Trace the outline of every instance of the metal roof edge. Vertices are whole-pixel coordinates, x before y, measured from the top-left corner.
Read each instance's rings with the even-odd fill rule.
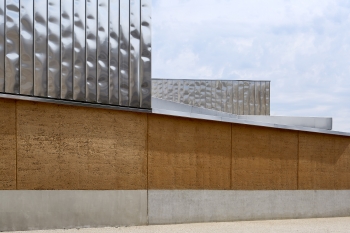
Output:
[[[60,104],[67,105],[84,107],[97,108],[103,109],[118,110],[135,112],[150,113],[153,111],[150,109],[138,108],[126,107],[122,106],[112,105],[97,103],[93,103],[81,102],[72,100],[52,99],[41,97],[37,97],[21,95],[13,94],[0,93],[0,98],[19,100],[30,101],[46,103]]]
[[[350,137],[350,133],[323,129],[307,127],[297,126],[285,125],[269,123],[259,122],[246,120],[242,119],[226,117],[207,115],[199,114],[195,113],[183,112],[169,110],[159,109],[155,109],[153,108],[151,113],[155,114],[175,116],[195,119],[199,119],[215,121],[231,123],[243,124],[248,125],[266,127],[273,128],[290,130],[306,132],[326,134]]]

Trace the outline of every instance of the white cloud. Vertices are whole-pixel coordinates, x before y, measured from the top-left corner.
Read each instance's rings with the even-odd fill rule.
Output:
[[[334,129],[341,131],[350,131],[350,5],[348,1],[320,0],[287,0],[283,1],[279,0],[260,1],[252,0],[240,1],[218,0],[175,0],[171,1],[159,0],[153,0],[153,78],[195,78],[271,80],[271,113],[278,115],[321,116],[334,116]]]

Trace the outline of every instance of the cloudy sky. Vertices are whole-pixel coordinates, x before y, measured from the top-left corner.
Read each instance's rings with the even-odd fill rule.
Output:
[[[152,42],[153,78],[227,79],[271,80],[271,115],[306,116],[320,116],[333,117],[333,130],[350,132],[350,0],[266,0],[153,0],[152,21]]]

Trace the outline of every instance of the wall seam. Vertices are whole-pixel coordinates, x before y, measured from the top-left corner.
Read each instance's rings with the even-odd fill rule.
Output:
[[[149,171],[149,158],[148,160],[149,152],[149,115],[147,112],[146,117],[147,118],[146,121],[147,125],[146,126],[146,158],[147,162],[146,167],[146,182],[147,200],[147,225],[149,225],[149,186],[148,181]]]
[[[19,101],[15,100],[15,135],[16,147],[15,151],[16,149],[16,172],[15,176],[16,186],[16,190],[18,190],[18,175],[17,177],[18,169],[18,134],[17,129],[18,131],[17,123],[18,125],[17,120],[17,102]]]
[[[230,142],[231,148],[231,154],[230,169],[230,190],[232,190],[232,171],[233,155],[233,147],[232,149],[233,145],[233,137],[232,133],[233,135],[232,126],[234,124],[230,124],[231,128],[231,144]]]
[[[297,151],[297,190],[299,190],[299,171],[300,155],[299,151],[300,143],[300,133],[299,130],[297,135],[298,135]]]

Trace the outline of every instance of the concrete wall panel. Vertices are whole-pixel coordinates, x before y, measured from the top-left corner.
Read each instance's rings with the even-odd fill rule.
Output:
[[[233,124],[232,129],[232,189],[239,190],[263,190],[286,189],[290,190],[297,189],[297,169],[298,153],[297,149],[298,141],[298,133],[293,131],[241,125]]]
[[[94,190],[117,189],[145,189],[147,185],[147,153],[146,149],[147,121],[147,114],[107,110],[40,103],[19,101],[17,107],[18,149],[18,189],[89,189]]]
[[[350,216],[350,190],[253,190],[249,191],[233,190],[149,190],[148,195],[148,202],[149,224],[173,224],[197,222],[208,222],[229,221],[252,220],[299,218],[336,217]]]
[[[0,137],[0,190],[16,189],[16,122],[15,109],[16,101],[12,100],[0,99],[0,126],[1,130]]]
[[[147,224],[147,190],[112,190],[103,191],[61,190],[12,190],[10,191],[0,191],[0,231],[16,231],[40,229],[55,229],[89,227],[105,227],[137,225],[143,225]]]
[[[300,132],[299,141],[299,189],[350,189],[350,138],[348,137],[325,135]]]
[[[150,114],[149,116],[148,143],[148,184],[150,189],[230,189],[231,135],[231,125],[226,123],[199,120]]]

